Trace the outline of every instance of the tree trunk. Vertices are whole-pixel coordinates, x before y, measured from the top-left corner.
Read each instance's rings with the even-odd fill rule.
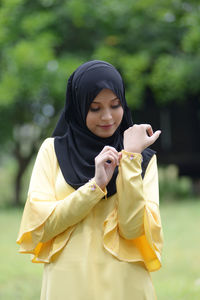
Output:
[[[19,161],[18,163],[18,168],[17,173],[15,179],[15,187],[14,202],[14,206],[15,206],[19,207],[21,203],[21,191],[22,181],[23,175],[26,169],[26,167],[22,169],[20,166]]]
[[[19,142],[16,142],[15,145],[14,152],[14,156],[17,162],[17,169],[16,173],[14,186],[15,186],[14,190],[14,194],[13,203],[15,207],[16,205],[18,208],[21,204],[21,196],[22,182],[23,176],[31,160],[31,159],[35,153],[36,149],[35,150],[35,146],[33,146],[31,151],[28,156],[24,157],[20,151],[20,146]]]

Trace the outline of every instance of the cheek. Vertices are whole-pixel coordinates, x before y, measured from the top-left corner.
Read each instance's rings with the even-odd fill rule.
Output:
[[[86,118],[86,125],[88,128],[89,129],[93,128],[95,124],[95,118],[89,111]]]
[[[120,110],[119,108],[119,112],[118,110],[116,117],[118,120],[118,124],[120,124],[122,120],[124,112],[122,107]]]

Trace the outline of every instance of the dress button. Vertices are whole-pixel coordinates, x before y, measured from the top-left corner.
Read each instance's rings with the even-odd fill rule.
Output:
[[[96,185],[94,184],[92,186],[91,184],[91,189],[93,192],[96,188]]]
[[[134,159],[134,155],[132,153],[130,156],[130,160],[133,160]]]

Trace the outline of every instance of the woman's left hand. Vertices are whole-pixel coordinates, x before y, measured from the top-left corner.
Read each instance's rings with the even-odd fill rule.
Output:
[[[159,129],[155,132],[153,132],[151,125],[147,124],[143,124],[137,125],[137,124],[130,127],[124,132],[124,150],[129,152],[140,153],[146,148],[152,144],[157,140],[160,135],[161,131]]]

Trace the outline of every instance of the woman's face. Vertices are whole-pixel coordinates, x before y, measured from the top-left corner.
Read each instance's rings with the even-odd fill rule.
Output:
[[[103,89],[95,98],[91,104],[86,118],[86,124],[89,130],[97,136],[104,138],[106,138],[112,136],[120,124],[122,120],[123,116],[123,109],[121,105],[120,101],[117,97],[111,90],[107,89]]]

